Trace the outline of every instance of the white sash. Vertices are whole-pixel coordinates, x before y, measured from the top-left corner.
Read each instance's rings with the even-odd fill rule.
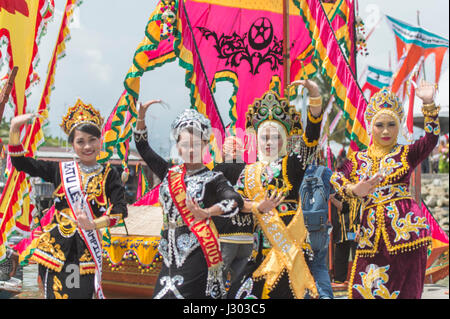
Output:
[[[62,162],[60,166],[62,182],[68,204],[74,213],[75,219],[76,219],[75,209],[79,208],[83,210],[91,221],[95,218],[91,207],[87,201],[82,189],[78,165],[74,160],[70,162]],[[102,244],[98,230],[86,230],[79,228],[80,233],[93,258],[96,267],[95,276],[95,289],[98,299],[105,299],[101,285],[102,265]]]

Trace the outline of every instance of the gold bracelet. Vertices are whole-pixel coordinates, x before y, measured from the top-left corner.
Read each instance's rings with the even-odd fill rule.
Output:
[[[10,131],[9,138],[9,145],[13,145],[15,146],[21,144],[20,137],[20,131]]]
[[[429,117],[434,117],[438,116],[440,109],[440,107],[432,107],[434,108],[429,107],[425,107],[425,104],[422,108],[422,112],[424,116]],[[429,106],[428,104],[427,106]]]
[[[423,107],[424,108],[426,109],[431,108],[435,108],[436,106],[434,100],[432,103],[426,104],[424,102]]]
[[[107,216],[103,216],[96,219],[94,219],[95,229],[99,229],[107,227],[109,227],[110,222],[109,221],[109,217]]]
[[[349,184],[351,185],[347,185],[344,189],[344,192],[347,196],[353,198],[357,196],[353,193],[353,189],[354,185],[353,184]]]
[[[322,97],[320,96],[316,97],[309,97],[309,106],[315,107],[320,106],[322,106]]]

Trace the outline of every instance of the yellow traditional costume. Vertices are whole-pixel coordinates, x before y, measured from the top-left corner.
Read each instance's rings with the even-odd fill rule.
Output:
[[[308,291],[313,296],[318,295],[314,280],[306,263],[304,252],[311,252],[306,243],[307,239],[307,233],[299,203],[299,189],[308,161],[313,155],[319,139],[322,115],[316,118],[308,111],[307,130],[303,132],[301,121],[301,114],[284,98],[280,98],[275,92],[270,91],[248,108],[246,130],[253,130],[258,134],[263,127],[271,126],[277,129],[283,140],[283,146],[280,151],[271,158],[265,156],[258,145],[258,161],[246,167],[238,180],[236,187],[243,197],[249,200],[257,202],[263,200],[266,192],[282,192],[285,196],[285,200],[269,214],[261,214],[255,208],[253,213],[257,227],[257,244],[251,260],[244,273],[240,286],[231,288],[231,298],[303,298]],[[288,144],[292,145],[291,150],[288,154]]]

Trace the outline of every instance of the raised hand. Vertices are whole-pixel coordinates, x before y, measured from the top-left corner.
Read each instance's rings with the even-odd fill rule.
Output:
[[[153,104],[157,103],[161,103],[161,100],[151,100],[144,103],[139,103],[138,116],[137,120],[136,127],[137,130],[141,130],[145,129],[145,115],[149,107]]]
[[[145,117],[145,115],[149,107],[153,104],[157,103],[161,103],[161,102],[160,98],[159,100],[150,100],[143,103],[140,103],[138,113],[138,118],[140,119],[144,119]]]
[[[416,96],[422,100],[424,104],[429,104],[433,103],[436,90],[436,86],[433,84],[422,80],[419,85],[416,89]]]
[[[318,97],[320,96],[320,92],[319,87],[316,82],[315,82],[311,80],[308,79],[304,80],[297,80],[291,83],[291,85],[297,86],[302,85],[308,90],[310,98],[311,97]]]
[[[28,114],[24,114],[16,116],[11,120],[10,126],[10,130],[12,131],[16,131],[20,130],[20,127],[24,124],[31,120],[32,120],[37,117],[42,118],[43,118],[43,116],[39,114],[33,113],[26,113]]]

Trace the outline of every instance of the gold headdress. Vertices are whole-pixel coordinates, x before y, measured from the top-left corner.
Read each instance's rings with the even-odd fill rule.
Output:
[[[296,111],[295,106],[289,104],[289,102],[285,97],[281,98],[275,91],[267,91],[261,99],[256,99],[253,105],[250,105],[246,115],[246,129],[253,129],[256,133],[261,124],[266,121],[278,121],[286,129],[287,135],[301,135],[303,131],[301,123],[301,113]]]
[[[84,104],[79,98],[76,103],[73,107],[70,107],[66,115],[63,117],[61,125],[60,125],[66,134],[69,136],[73,129],[81,124],[87,123],[96,126],[100,131],[102,130],[103,122],[104,121],[99,112],[89,104],[89,105]]]
[[[365,118],[367,122],[367,127],[371,128],[373,120],[378,114],[385,113],[390,115],[397,120],[399,125],[402,123],[404,114],[402,105],[399,99],[395,94],[385,87],[383,88],[372,96],[367,106],[365,114]]]
[[[256,99],[254,103],[250,105],[246,115],[246,130],[250,133],[258,134],[258,129],[267,126],[275,127],[281,134],[283,141],[283,145],[277,154],[273,154],[273,156],[268,157],[261,151],[259,143],[257,150],[259,160],[269,162],[287,154],[287,152],[293,148],[293,145],[297,145],[297,141],[303,133],[303,130],[301,122],[301,113],[296,110],[294,105],[290,105],[288,99],[284,97],[280,97],[276,92],[269,90],[260,99]]]

